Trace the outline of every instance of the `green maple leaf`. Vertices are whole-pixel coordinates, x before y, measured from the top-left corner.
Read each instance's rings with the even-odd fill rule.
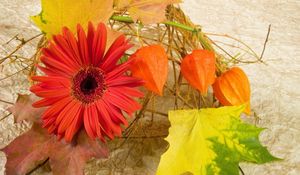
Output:
[[[279,159],[270,154],[266,148],[260,144],[259,137],[260,132],[265,129],[245,123],[240,120],[240,115],[243,111],[245,107],[243,106],[233,106],[231,107],[227,107],[196,110],[178,110],[169,112],[169,119],[171,123],[171,126],[169,130],[169,135],[166,139],[170,145],[167,151],[163,154],[157,171],[157,175],[175,175],[187,172],[193,173],[195,175],[216,175],[220,174],[225,175],[238,175],[239,171],[238,166],[239,162],[244,161],[261,164]]]

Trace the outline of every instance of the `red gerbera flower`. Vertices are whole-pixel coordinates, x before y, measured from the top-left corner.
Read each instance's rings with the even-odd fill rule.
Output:
[[[134,88],[143,84],[141,81],[125,75],[129,67],[129,61],[122,64],[117,63],[121,57],[131,46],[125,39],[124,34],[117,38],[106,52],[107,31],[105,25],[100,23],[96,30],[89,22],[87,36],[80,25],[77,26],[77,39],[68,28],[63,28],[62,35],[53,36],[54,41],[49,44],[48,48],[44,48],[41,60],[45,67],[37,66],[47,75],[43,76],[33,76],[32,80],[40,82],[31,87],[31,91],[43,99],[33,104],[34,107],[40,107],[49,106],[42,115],[43,123],[43,127],[47,128],[49,133],[54,133],[60,138],[64,137],[66,141],[70,141],[83,125],[87,133],[92,138],[100,138],[103,142],[105,135],[112,139],[117,135],[121,135],[121,129],[120,124],[128,125],[121,111],[131,114],[141,107],[132,97],[141,97],[144,95],[139,91]]]

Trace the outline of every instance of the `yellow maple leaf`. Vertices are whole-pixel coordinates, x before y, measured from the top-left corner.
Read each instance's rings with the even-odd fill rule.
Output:
[[[166,139],[170,145],[167,151],[162,155],[159,166],[158,165],[157,175],[179,175],[186,172],[192,173],[195,175],[217,175],[222,174],[235,175],[239,175],[238,163],[241,161],[246,161],[260,164],[279,159],[272,156],[265,147],[260,144],[258,137],[263,128],[259,128],[253,125],[242,122],[239,117],[245,108],[244,104],[243,106],[234,106],[228,107],[193,110],[185,110],[169,111],[169,119],[171,123],[171,126],[169,130],[169,135]]]
[[[51,38],[51,36],[57,34],[61,32],[62,27],[68,27],[71,31],[75,31],[77,24],[81,24],[83,27],[87,27],[88,22],[90,21],[96,24],[100,22],[106,23],[109,19],[113,13],[113,0],[53,0],[41,0],[42,10],[40,14],[35,16],[31,17],[35,24],[46,34],[47,38]]]

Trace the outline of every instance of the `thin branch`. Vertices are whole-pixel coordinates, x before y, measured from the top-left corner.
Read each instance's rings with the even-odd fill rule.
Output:
[[[145,111],[148,104],[153,95],[151,94],[153,93],[149,92],[148,93],[145,98],[142,108],[138,113],[135,118],[129,125],[124,132],[123,135],[126,136],[130,135],[132,131],[132,127],[141,117],[144,113],[144,111]]]
[[[4,117],[0,119],[0,122],[12,114],[13,113],[10,113],[4,116]]]
[[[41,33],[32,37],[27,40],[22,39],[24,40],[17,39],[21,41],[21,43],[14,49],[16,50],[14,50],[6,56],[0,60],[0,64],[2,64],[6,59],[10,57],[14,54],[20,49],[27,43],[40,36],[44,34]],[[17,38],[16,36],[13,38]]]
[[[145,111],[149,112],[163,116],[166,116],[167,118],[168,114],[161,112],[150,109],[146,109]]]
[[[127,136],[117,137],[120,139],[147,139],[160,138],[164,138],[168,136],[169,135],[155,135],[153,136]]]
[[[262,52],[260,56],[260,60],[262,60],[266,47],[269,37],[271,29],[271,23],[268,28],[267,36],[266,37],[263,48]]]
[[[0,103],[1,102],[13,105],[14,103],[0,99]]]

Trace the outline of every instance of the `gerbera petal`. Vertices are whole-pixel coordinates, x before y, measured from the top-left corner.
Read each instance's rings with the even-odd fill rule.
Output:
[[[66,96],[70,94],[70,90],[66,89],[67,88],[63,88],[61,89],[45,90],[35,90],[31,91],[34,92],[37,96],[47,98],[53,98]]]
[[[50,58],[49,57],[41,56],[41,61],[45,64],[49,65],[53,68],[58,70],[62,72],[64,72],[68,75],[72,76],[75,72],[75,70],[73,70],[69,67],[60,62]]]
[[[111,87],[110,90],[113,91],[124,94],[125,95],[129,97],[133,96],[134,97],[144,97],[144,94],[140,91],[136,89],[128,87],[124,87],[120,86],[118,87]]]
[[[126,39],[124,35],[120,35],[113,43],[106,53],[104,59],[105,60],[118,48],[123,45],[124,45],[125,41],[125,39]]]
[[[72,101],[72,98],[68,96],[69,97],[64,98],[53,105],[51,107],[47,108],[47,110],[43,113],[42,118],[42,119],[46,119],[56,115],[68,104]]]
[[[144,81],[143,80],[139,80],[133,77],[121,76],[123,77],[120,77],[106,81],[108,87],[119,86],[135,87],[140,86],[144,84]]]
[[[71,85],[71,84],[69,80],[63,77],[55,76],[33,76],[31,78],[33,81],[37,81],[42,82],[47,84],[54,83],[58,83],[64,86],[65,87],[70,87]]]
[[[59,76],[60,74],[56,71],[55,71],[52,69],[48,69],[48,68],[37,65],[36,65],[38,69],[39,69],[46,74],[50,76]]]
[[[74,58],[74,55],[72,51],[72,49],[69,45],[65,37],[61,35],[55,35],[57,36],[53,36],[53,38],[56,44],[68,57],[69,58],[73,61],[74,65],[81,67],[80,66],[80,65],[78,61],[77,61],[75,56]]]
[[[77,28],[78,44],[79,49],[81,57],[82,62],[84,65],[88,65],[89,63],[89,55],[87,39],[86,35],[82,27],[78,23]]]
[[[109,57],[105,60],[104,61],[100,66],[100,68],[107,72],[111,71],[116,65],[119,59],[124,55],[126,50],[127,50],[131,47],[133,46],[129,44],[128,45],[124,45],[118,48],[111,53]]]
[[[96,102],[97,106],[99,114],[99,120],[103,127],[105,132],[110,139],[113,139],[114,137],[113,133],[119,134],[120,128],[120,127],[113,122],[112,121],[110,115],[108,111],[105,103],[101,100],[100,99],[97,103]]]
[[[67,66],[71,68],[72,70],[76,70],[80,68],[80,66],[71,58],[57,45],[51,44],[49,48],[50,48],[52,53],[56,55],[56,57],[55,58],[51,58],[53,59],[63,63]]]
[[[33,107],[37,108],[44,107],[52,105],[57,102],[66,97],[68,96],[61,96],[63,97],[55,98],[45,98],[41,100],[37,101],[32,104]]]
[[[133,110],[131,111],[135,111],[140,109],[141,107],[141,105],[135,101],[135,100],[124,94],[124,92],[117,91],[113,90],[109,90],[110,92],[110,97],[113,97],[113,99],[121,101],[126,103],[131,107],[129,108]]]
[[[110,80],[118,77],[124,74],[129,68],[130,63],[134,60],[130,60],[126,62],[118,65],[110,72],[108,72],[105,78],[106,80]]]
[[[50,42],[48,48],[43,48],[42,50],[42,54],[46,57],[48,57],[64,64],[68,66],[70,66],[75,69],[79,67],[80,66],[73,63],[77,63],[65,52],[63,48],[55,42]]]
[[[117,96],[113,94],[109,93],[105,99],[107,103],[108,101],[110,105],[113,105],[121,109],[130,115],[135,111],[139,109],[141,107],[135,102],[136,103],[132,102],[134,100],[128,100],[128,98],[124,98],[124,96]],[[106,94],[108,94],[107,92]]]
[[[99,65],[101,60],[102,60],[105,50],[107,37],[107,33],[105,25],[103,23],[99,23],[97,30],[94,36],[93,43],[93,51],[92,64],[95,66]]]
[[[95,115],[96,111],[94,106],[95,105],[91,104],[88,109],[89,119],[90,124],[94,134],[97,135],[96,126],[95,117],[98,115]]]
[[[63,70],[62,69],[58,69],[51,65],[46,62],[43,62],[43,63],[48,70],[56,71],[54,72],[58,75],[52,75],[48,74],[46,75],[53,76],[58,76],[68,78],[70,78],[70,74],[69,74]]]
[[[89,106],[85,106],[83,117],[84,122],[84,126],[87,133],[90,138],[95,139],[96,137],[96,135],[92,129],[89,117],[89,113],[88,109],[89,111]]]
[[[51,134],[52,132],[53,134],[56,129],[56,126],[54,125],[50,125],[47,130],[49,134],[50,133]]]
[[[68,115],[72,110],[76,104],[76,102],[77,101],[73,100],[68,104],[66,105],[62,111],[61,110],[58,116],[57,116],[55,124],[58,126],[60,125],[61,121],[65,118],[69,119],[70,121],[72,118],[73,117],[68,117]]]
[[[128,123],[126,119],[122,113],[122,111],[118,108],[112,105],[111,105],[108,107],[112,110],[110,110],[112,119],[115,123],[119,124],[121,123],[125,125],[123,126],[128,126]]]
[[[97,106],[95,105],[93,105],[92,109],[91,113],[92,112],[93,115],[94,113],[93,117],[95,121],[96,133],[98,138],[104,142],[105,142],[105,140],[102,132],[103,130],[103,129],[99,121],[99,113],[97,109]]]
[[[57,129],[58,134],[60,134],[64,133],[67,129],[72,123],[75,119],[76,115],[80,112],[81,108],[81,103],[77,102],[75,102],[75,105],[69,109],[67,114],[62,119],[59,125],[58,126],[58,131]],[[57,117],[57,119],[56,122],[58,119]],[[57,122],[56,123],[57,125]]]
[[[72,50],[73,57],[75,58],[77,63],[80,65],[82,65],[82,60],[81,62],[80,54],[78,48],[76,39],[72,33],[68,28],[65,27],[61,30],[63,30],[64,37],[65,37],[69,45],[69,46]]]
[[[64,89],[69,89],[65,87],[58,83],[56,84],[52,83],[52,85],[51,85],[44,83],[39,83],[37,84],[36,84],[32,86],[31,85],[30,91],[34,92],[38,92],[47,90],[51,90]]]
[[[74,117],[74,119],[72,123],[68,128],[65,133],[65,140],[68,142],[70,142],[75,134],[76,134],[81,127],[82,123],[82,115],[83,117],[82,110],[83,112],[82,108]]]
[[[32,86],[30,89],[34,89],[35,87],[36,86],[37,86],[43,89],[53,90],[54,89],[60,89],[64,88],[66,89],[70,89],[70,87],[63,86],[65,85],[63,84],[58,81],[56,82],[50,81],[46,83],[44,82],[38,83]],[[39,90],[38,88],[37,90]]]
[[[50,117],[50,118],[43,120],[43,125],[44,129],[45,127],[49,127],[49,126],[54,124],[56,119],[55,117]]]
[[[91,61],[94,56],[93,51],[93,42],[95,30],[93,25],[90,21],[88,24],[88,28],[87,41],[89,54],[90,58],[89,59],[89,63],[93,62]]]
[[[101,101],[98,101],[96,104],[97,109],[98,113],[98,117],[97,115],[99,121],[100,127],[105,134],[111,139],[114,137],[112,133],[112,131],[105,117],[107,117],[107,112],[103,105]]]

